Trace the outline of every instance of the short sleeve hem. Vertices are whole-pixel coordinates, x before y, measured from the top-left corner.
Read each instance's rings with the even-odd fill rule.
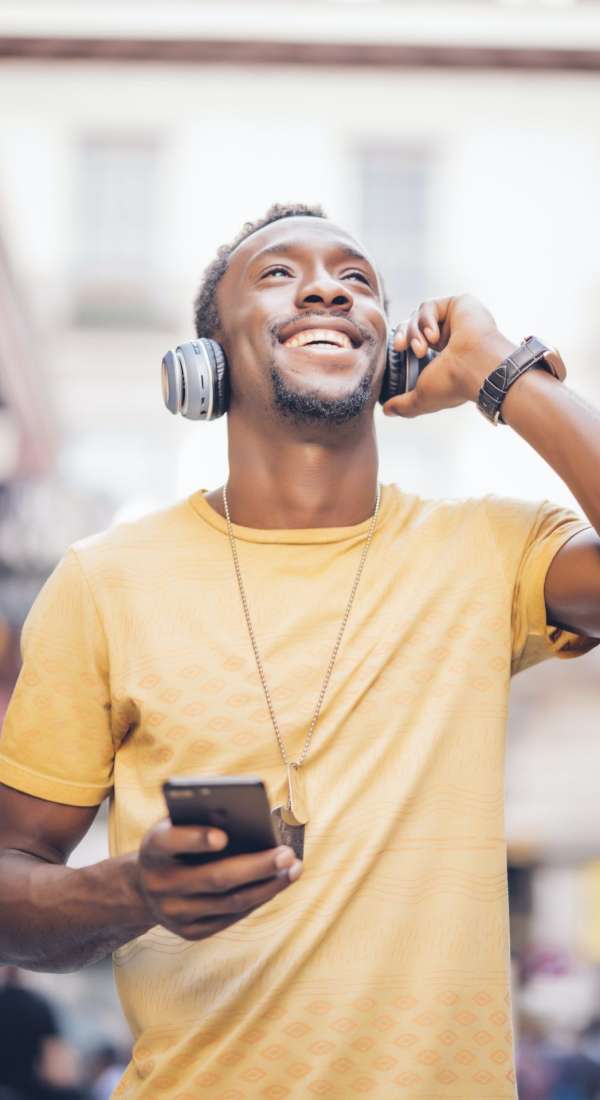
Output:
[[[600,644],[600,639],[576,633],[548,623],[545,599],[545,582],[547,573],[554,558],[561,548],[576,535],[586,530],[592,529],[589,523],[574,520],[560,527],[553,536],[547,537],[543,546],[538,549],[536,556],[536,578],[538,583],[532,586],[528,602],[528,615],[531,635],[528,647],[528,659],[523,663],[523,655],[513,663],[513,674],[548,656],[566,659],[582,656]],[[535,654],[539,647],[540,652]]]
[[[87,807],[99,805],[112,790],[112,785],[81,784],[49,776],[14,762],[4,754],[0,754],[0,782],[29,795],[50,801],[68,805]]]

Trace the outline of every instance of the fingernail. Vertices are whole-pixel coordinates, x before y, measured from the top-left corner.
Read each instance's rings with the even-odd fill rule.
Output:
[[[221,849],[226,846],[228,839],[225,833],[211,828],[208,833],[208,842],[211,847],[217,849]]]
[[[290,882],[294,882],[299,878],[302,873],[303,869],[303,865],[301,861],[296,860],[289,869],[288,874],[288,878]]]
[[[415,354],[418,354],[422,347],[422,343],[418,338],[414,338],[411,342],[411,346]]]
[[[293,850],[289,847],[284,846],[279,849],[275,858],[275,866],[280,869],[285,868],[289,868],[293,864],[295,856]]]
[[[428,338],[433,339],[435,334],[433,329],[429,327],[428,327],[424,329],[424,331]]]

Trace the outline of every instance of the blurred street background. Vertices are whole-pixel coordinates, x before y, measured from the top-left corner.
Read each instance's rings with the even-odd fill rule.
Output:
[[[192,299],[202,272],[218,247],[275,201],[317,202],[368,246],[384,274],[396,322],[426,297],[471,291],[487,303],[503,332],[516,341],[533,332],[559,347],[568,366],[568,385],[600,409],[600,4],[595,0],[438,0],[244,0],[21,0],[0,2],[0,714],[17,677],[19,630],[37,591],[68,545],[77,538],[224,481],[226,423],[195,424],[169,416],[162,404],[159,367],[164,350],[192,337]],[[513,680],[507,769],[507,826],[515,1007],[521,1100],[596,1100],[600,1095],[600,735],[598,715],[600,659],[599,650],[575,662],[550,661]],[[414,420],[378,419],[382,479],[424,496],[459,497],[494,493],[579,507],[564,484],[514,432],[489,426],[471,405]],[[65,1095],[107,1096],[130,1043],[107,962],[72,975],[0,974],[5,990],[25,989],[49,999],[55,1022],[44,1034],[50,1076]],[[103,857],[107,852],[104,811],[72,860],[80,865]],[[0,994],[0,1031],[16,1006]]]

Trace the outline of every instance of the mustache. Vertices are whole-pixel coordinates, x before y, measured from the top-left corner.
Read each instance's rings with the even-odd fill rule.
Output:
[[[328,318],[341,317],[352,323],[358,332],[363,342],[374,346],[376,342],[373,332],[355,320],[353,316],[344,311],[332,309],[325,312],[321,310],[303,311],[271,325],[268,330],[273,344],[278,343],[280,332],[289,325],[303,320],[318,321]]]

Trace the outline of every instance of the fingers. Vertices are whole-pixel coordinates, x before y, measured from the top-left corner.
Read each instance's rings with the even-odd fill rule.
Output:
[[[408,322],[400,322],[395,329],[392,345],[397,352],[405,350],[407,346],[408,340],[407,334]]]
[[[438,360],[426,367],[420,376],[415,389],[405,394],[393,397],[383,405],[384,415],[411,418],[453,407],[464,403],[464,396],[456,393],[451,372],[444,368],[442,355]]]
[[[287,887],[291,882],[288,870],[282,870],[269,880],[239,887],[228,892],[216,894],[196,894],[192,896],[166,895],[161,909],[168,919],[187,924],[196,920],[220,917],[243,916],[259,906],[264,904]]]
[[[387,416],[401,416],[405,418],[412,418],[420,415],[419,402],[419,397],[414,389],[407,394],[397,397],[392,398],[383,405],[383,413]]]
[[[302,866],[291,848],[283,846],[265,851],[228,857],[198,864],[181,863],[180,856],[215,852],[227,844],[227,837],[222,831],[192,826],[174,826],[165,818],[144,837],[138,859],[141,887],[149,908],[156,921],[185,938],[199,939],[212,934],[267,902],[301,876]]]
[[[296,860],[292,848],[283,847],[262,852],[233,856],[209,863],[192,865],[179,863],[175,858],[169,863],[145,864],[146,878],[152,889],[159,897],[175,893],[185,897],[199,894],[220,895],[250,884],[270,879],[281,871],[290,869]]]
[[[408,321],[401,323],[397,328],[393,343],[395,350],[399,351],[404,350],[410,346],[415,354],[420,358],[424,357],[429,347],[435,347],[439,349],[447,343],[443,329],[443,323],[447,314],[450,298],[424,301],[411,315]]]
[[[163,904],[163,923],[185,939],[194,940],[202,939],[214,934],[242,919],[255,909],[260,907],[287,888],[301,876],[302,865],[291,852],[292,863],[288,869],[278,871],[275,877],[266,882],[244,886],[225,894],[200,896],[193,898],[166,898]]]
[[[141,854],[145,862],[155,864],[169,862],[179,855],[213,853],[226,847],[228,838],[222,830],[210,827],[192,826],[173,826],[168,817],[158,823],[147,835],[142,846]]]

